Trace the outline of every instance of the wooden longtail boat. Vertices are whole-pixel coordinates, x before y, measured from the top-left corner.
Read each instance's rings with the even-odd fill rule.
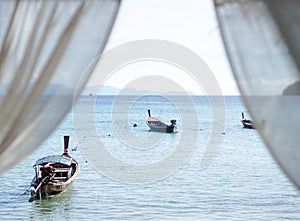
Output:
[[[64,136],[64,151],[62,155],[53,155],[47,156],[36,161],[33,167],[35,168],[35,176],[32,181],[30,191],[31,196],[29,200],[30,202],[36,199],[41,199],[45,197],[57,194],[65,190],[70,185],[73,183],[80,171],[80,166],[77,161],[74,160],[68,153],[69,136]]]
[[[166,133],[173,133],[177,132],[176,121],[177,120],[170,120],[171,124],[169,126],[167,123],[163,122],[160,120],[156,118],[152,117],[151,116],[150,110],[148,110],[148,121],[147,119],[146,123],[149,127],[151,131]]]
[[[253,121],[252,120],[248,120],[244,117],[244,113],[242,113],[242,118],[241,123],[243,124],[244,128],[252,129],[256,129],[255,128],[253,124]]]

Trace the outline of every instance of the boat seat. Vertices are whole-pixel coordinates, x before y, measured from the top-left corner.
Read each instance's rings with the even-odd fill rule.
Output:
[[[67,179],[66,177],[54,177],[52,178],[56,181],[63,181]]]
[[[54,171],[56,173],[63,172],[67,172],[71,169],[69,168],[55,168]]]

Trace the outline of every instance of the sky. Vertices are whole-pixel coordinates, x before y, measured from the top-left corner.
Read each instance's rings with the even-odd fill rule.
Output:
[[[105,50],[107,52],[122,44],[138,40],[151,39],[165,40],[176,43],[188,48],[199,56],[208,66],[216,78],[224,95],[238,95],[239,93],[227,59],[220,35],[212,0],[153,0],[149,1],[143,0],[124,0],[121,4],[117,18]],[[103,82],[99,82],[94,76],[88,84],[89,86],[100,84],[120,88],[126,87],[130,82],[147,75],[151,72],[160,75],[167,75],[171,73],[172,78],[181,83],[183,88],[188,88],[191,93],[198,94],[205,94],[196,83],[189,79],[179,70],[159,64],[154,65],[147,62],[125,66],[118,71],[114,73]]]

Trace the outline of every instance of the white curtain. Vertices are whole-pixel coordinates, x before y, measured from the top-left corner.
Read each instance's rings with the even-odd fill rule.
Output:
[[[215,0],[215,6],[223,39],[230,63],[245,103],[254,121],[256,126],[266,145],[274,157],[282,168],[295,184],[300,189],[300,95],[300,5],[300,0]]]
[[[116,0],[71,0],[67,1],[51,0],[6,0],[1,0],[0,5],[0,173],[17,163],[34,150],[44,141],[57,126],[70,109],[73,101],[78,95],[94,68],[97,56],[101,53],[105,45],[117,13],[120,2]]]

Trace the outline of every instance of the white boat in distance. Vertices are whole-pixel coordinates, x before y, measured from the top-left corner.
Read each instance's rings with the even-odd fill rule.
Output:
[[[176,122],[177,121],[173,119],[171,120],[170,121],[171,124],[169,125],[166,123],[156,118],[152,117],[151,116],[150,110],[148,110],[148,121],[147,119],[146,123],[149,127],[151,131],[166,133],[176,133],[177,131]]]

